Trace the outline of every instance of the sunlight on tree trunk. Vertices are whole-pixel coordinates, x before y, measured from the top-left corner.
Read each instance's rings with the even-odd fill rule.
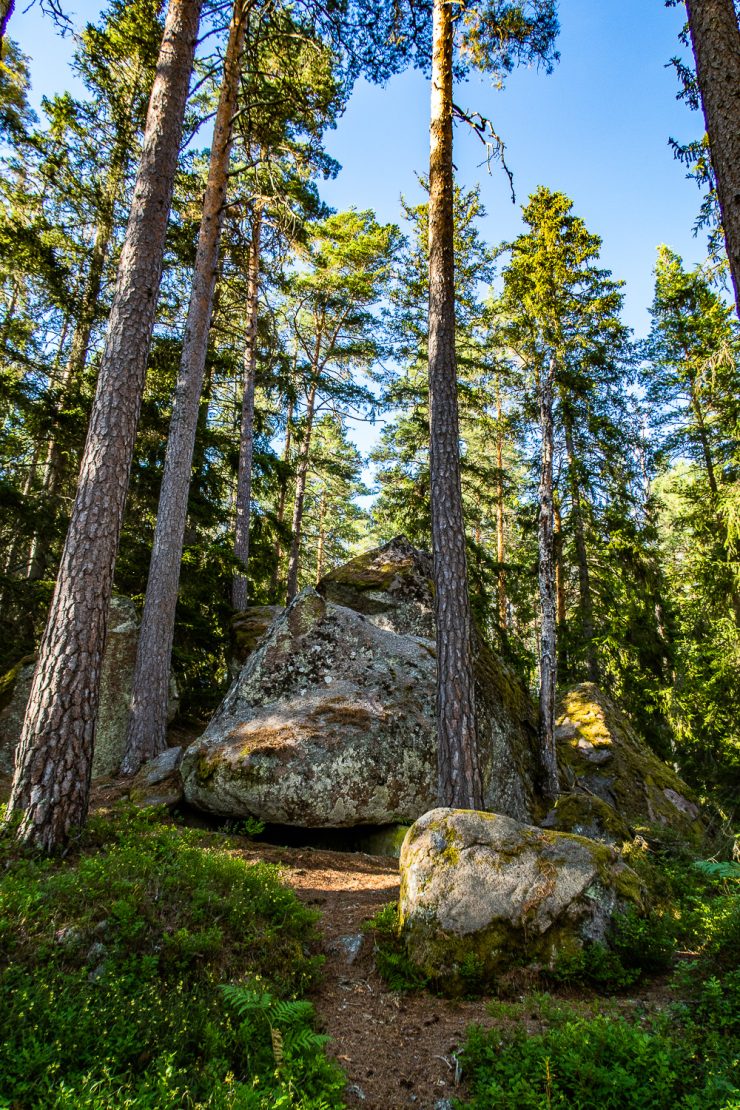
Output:
[[[685,0],[699,88],[716,180],[718,197],[737,310],[740,317],[740,32],[734,0]]]
[[[169,679],[179,580],[193,457],[218,264],[219,246],[228,186],[228,172],[233,123],[239,87],[239,66],[244,43],[246,19],[241,0],[236,0],[224,63],[224,71],[216,118],[182,354],[169,433],[141,628],[139,637],[125,750],[121,768],[124,773],[135,773],[144,761],[165,749],[166,741]]]
[[[455,331],[452,127],[453,47],[452,7],[446,0],[435,0],[434,11],[430,143],[429,207],[429,347],[430,467],[437,651],[438,788],[440,805],[482,809],[482,787],[476,740],[471,612],[467,587],[467,571],[460,473]]]
[[[255,383],[256,376],[259,297],[260,247],[263,214],[262,205],[255,201],[251,225],[246,320],[246,341],[243,360],[244,378],[239,447],[239,456],[235,504],[236,514],[234,553],[243,568],[243,573],[234,577],[232,588],[232,603],[235,610],[244,610],[248,603],[248,575],[250,512],[254,442]]]
[[[49,852],[63,844],[74,828],[84,825],[87,814],[101,665],[115,560],[124,508],[162,269],[165,239],[202,0],[171,0],[148,112],[138,175],[126,234],[75,501],[47,626],[42,642],[19,747],[8,817],[20,817],[18,839]]]
[[[553,393],[555,373],[555,359],[550,355],[540,369],[539,393],[541,438],[541,473],[539,493],[538,566],[541,618],[539,721],[540,755],[543,795],[551,802],[557,798],[559,788],[557,762],[554,738],[554,724],[556,689],[556,617],[553,515]]]

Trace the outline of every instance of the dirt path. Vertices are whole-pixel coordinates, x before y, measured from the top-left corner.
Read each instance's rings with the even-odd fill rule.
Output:
[[[398,897],[398,865],[395,859],[355,853],[343,853],[305,848],[276,848],[245,843],[243,855],[281,864],[286,880],[304,903],[322,912],[320,924],[326,961],[322,982],[313,998],[322,1028],[332,1037],[329,1049],[348,1076],[347,1106],[386,1110],[448,1110],[448,1100],[463,1093],[457,1082],[456,1052],[463,1043],[466,1027],[473,1022],[492,1026],[484,1001],[460,1002],[437,998],[425,992],[400,995],[389,991],[375,969],[372,951],[372,938],[361,935],[361,925],[386,903]]]

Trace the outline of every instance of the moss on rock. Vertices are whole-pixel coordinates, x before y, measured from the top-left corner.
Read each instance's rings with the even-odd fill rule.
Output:
[[[490,980],[514,966],[535,965],[553,968],[562,957],[570,957],[592,942],[608,943],[612,918],[628,906],[642,913],[646,893],[640,880],[613,847],[579,836],[528,826],[496,814],[438,808],[425,815],[409,830],[401,852],[400,924],[408,956],[424,975],[453,993],[466,990],[472,967],[483,980]]]
[[[657,826],[671,829],[689,843],[698,846],[705,836],[706,826],[696,797],[670,766],[659,759],[639,737],[624,712],[593,683],[582,683],[567,691],[560,700],[556,722],[556,738],[562,785],[570,792],[558,801],[552,821],[557,828],[582,828],[590,834],[617,841],[625,839],[637,830]]]

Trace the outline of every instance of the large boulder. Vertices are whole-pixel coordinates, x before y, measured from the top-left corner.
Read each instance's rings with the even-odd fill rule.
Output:
[[[464,985],[467,976],[489,979],[516,964],[532,964],[552,968],[560,958],[573,956],[589,942],[608,943],[614,914],[630,907],[642,908],[643,893],[638,875],[626,866],[615,849],[582,837],[527,825],[497,814],[437,808],[426,814],[410,828],[401,850],[400,920],[407,951],[413,963],[432,979],[443,981],[447,990]]]
[[[306,589],[275,621],[253,653],[202,737],[188,749],[181,767],[187,801],[207,811],[237,817],[255,816],[267,822],[312,827],[343,827],[413,822],[436,803],[435,650],[430,558],[401,538],[354,560],[323,578],[316,590]],[[513,674],[482,642],[478,651],[476,682],[479,742],[487,807],[523,820],[531,819],[535,804],[534,775],[535,719],[529,694]]]
[[[668,828],[687,842],[700,843],[707,829],[697,799],[671,766],[660,760],[637,734],[622,710],[593,683],[582,683],[564,693],[558,704],[555,734],[563,793],[545,824],[587,836],[618,842],[652,826]]]
[[[92,773],[94,777],[117,773],[121,762],[130,703],[139,627],[134,603],[128,598],[114,597],[110,604],[107,641],[101,671],[100,697]],[[35,656],[26,656],[0,680],[0,773],[12,773],[15,749],[19,740],[35,666]],[[170,720],[174,717],[177,707],[177,687],[171,677],[169,712]]]
[[[308,827],[410,824],[436,804],[435,647],[431,558],[400,537],[333,570],[313,589],[305,590],[287,611],[258,607],[242,615],[247,661],[203,736],[187,751],[182,768],[186,798],[194,805],[217,814]],[[564,694],[558,712],[557,739],[563,794],[550,813],[537,795],[537,714],[529,691],[501,658],[476,634],[476,714],[485,808],[518,820],[616,843],[630,839],[636,828],[660,822],[695,840],[704,828],[695,800],[670,766],[661,762],[637,736],[624,715],[594,684],[583,684]]]

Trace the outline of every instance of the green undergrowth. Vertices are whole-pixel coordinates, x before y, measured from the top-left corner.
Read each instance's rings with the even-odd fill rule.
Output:
[[[667,858],[659,862],[657,883],[662,912],[649,919],[660,935],[651,937],[644,920],[633,919],[622,926],[622,949],[612,953],[618,965],[600,964],[603,982],[586,968],[560,969],[561,980],[602,987],[579,1002],[565,1002],[544,994],[532,994],[513,1002],[494,1001],[489,1008],[496,1023],[494,1029],[470,1028],[461,1061],[471,1099],[456,1104],[469,1110],[550,1110],[553,1106],[578,1110],[740,1110],[740,865]],[[624,972],[658,970],[670,957],[674,973],[652,1002],[649,990],[642,1001],[621,997],[603,998],[604,990],[625,987]]]
[[[300,998],[318,975],[318,959],[312,953],[315,915],[301,905],[270,864],[248,863],[228,850],[227,837],[165,825],[157,811],[125,808],[94,819],[66,859],[39,859],[20,854],[8,836],[0,837],[0,1109],[72,1108],[162,1110],[299,1108],[306,1110],[341,1108],[344,1077],[325,1055],[324,1040],[314,1032],[311,1006]]]
[[[406,953],[400,930],[398,902],[388,902],[373,917],[364,923],[363,931],[372,935],[374,942],[374,955],[376,968],[390,990],[398,992],[420,990],[430,986],[429,980],[420,969],[413,964]]]

